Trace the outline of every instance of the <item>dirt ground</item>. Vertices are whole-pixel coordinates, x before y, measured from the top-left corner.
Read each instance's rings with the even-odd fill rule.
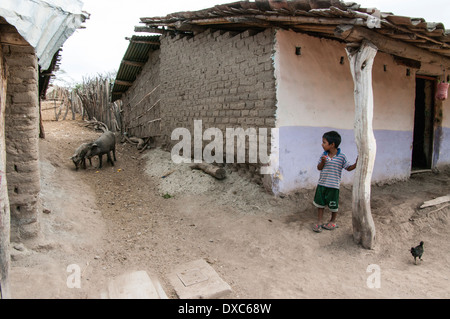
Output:
[[[450,255],[449,208],[445,204],[423,209],[417,208],[425,201],[450,193],[450,170],[413,175],[408,181],[373,186],[372,191],[372,210],[377,232],[377,244],[374,250],[365,250],[353,242],[351,220],[351,187],[342,187],[338,230],[315,233],[310,229],[316,218],[316,209],[312,206],[313,190],[303,190],[281,198],[273,196],[230,169],[227,178],[221,181],[185,165],[176,165],[170,161],[170,153],[155,148],[139,153],[134,145],[118,143],[115,166],[105,163],[103,169],[96,169],[97,161],[93,161],[93,167],[77,171],[69,158],[82,142],[93,140],[101,134],[83,126],[81,121],[46,121],[44,125],[47,137],[40,141],[41,187],[42,211],[39,216],[41,235],[35,240],[12,244],[11,286],[13,298],[99,298],[111,279],[130,271],[142,270],[159,279],[169,298],[178,298],[166,277],[174,266],[202,258],[232,287],[232,298],[450,298]],[[415,265],[409,250],[421,241],[425,242],[424,260]],[[81,268],[80,288],[71,288],[67,284],[73,264]],[[379,286],[373,287],[374,275],[379,275]],[[173,171],[166,179],[161,177]]]

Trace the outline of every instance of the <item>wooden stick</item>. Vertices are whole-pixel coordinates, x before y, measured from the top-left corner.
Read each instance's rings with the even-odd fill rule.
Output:
[[[430,214],[435,213],[446,208],[450,206],[450,204],[446,204],[448,205],[445,205],[439,208],[434,210],[427,213],[426,215],[428,218]]]
[[[151,139],[151,137],[147,137],[145,140],[144,144],[141,147],[140,153],[144,152],[147,148],[147,146]]]
[[[195,163],[190,166],[191,169],[199,169],[212,176],[220,180],[224,179],[226,177],[226,173],[225,169],[213,165],[202,163]]]
[[[442,196],[432,200],[426,201],[420,206],[421,209],[424,208],[432,206],[435,206],[439,204],[445,203],[450,201],[450,195],[445,195],[447,196]]]
[[[168,172],[164,175],[160,178],[166,178],[167,177],[176,171],[178,169],[173,169],[175,170],[172,170]]]

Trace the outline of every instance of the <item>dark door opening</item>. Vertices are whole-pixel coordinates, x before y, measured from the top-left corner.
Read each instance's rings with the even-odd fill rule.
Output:
[[[434,129],[434,104],[435,82],[434,78],[420,77],[416,77],[416,92],[415,109],[414,130],[413,141],[412,164],[412,170],[423,169],[432,169]]]

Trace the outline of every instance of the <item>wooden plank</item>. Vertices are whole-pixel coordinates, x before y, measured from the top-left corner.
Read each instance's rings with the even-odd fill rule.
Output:
[[[432,200],[426,201],[420,206],[420,208],[424,208],[432,206],[435,206],[443,203],[450,202],[450,195],[445,195],[447,196],[442,196]]]
[[[355,128],[355,136],[358,152],[358,162],[354,178],[353,192],[352,213],[353,235],[355,242],[360,243],[364,248],[373,249],[375,242],[375,225],[372,217],[370,204],[371,186],[371,182],[376,153],[376,143],[373,131],[373,103],[372,70],[373,64],[377,51],[377,47],[368,41],[364,41],[360,48],[348,47],[346,50],[350,63],[350,67],[354,83],[355,117],[354,130]]]

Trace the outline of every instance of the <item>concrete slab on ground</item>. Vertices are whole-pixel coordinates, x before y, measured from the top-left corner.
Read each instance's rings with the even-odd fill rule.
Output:
[[[108,291],[101,294],[101,299],[167,299],[167,296],[159,282],[156,278],[151,279],[146,271],[134,271],[136,272],[127,273],[119,276],[110,281],[108,285]]]
[[[210,299],[226,297],[232,291],[230,286],[226,282],[222,280],[213,268],[203,259],[199,259],[185,264],[180,265],[174,268],[170,274],[168,274],[168,278],[174,289],[180,299]]]

